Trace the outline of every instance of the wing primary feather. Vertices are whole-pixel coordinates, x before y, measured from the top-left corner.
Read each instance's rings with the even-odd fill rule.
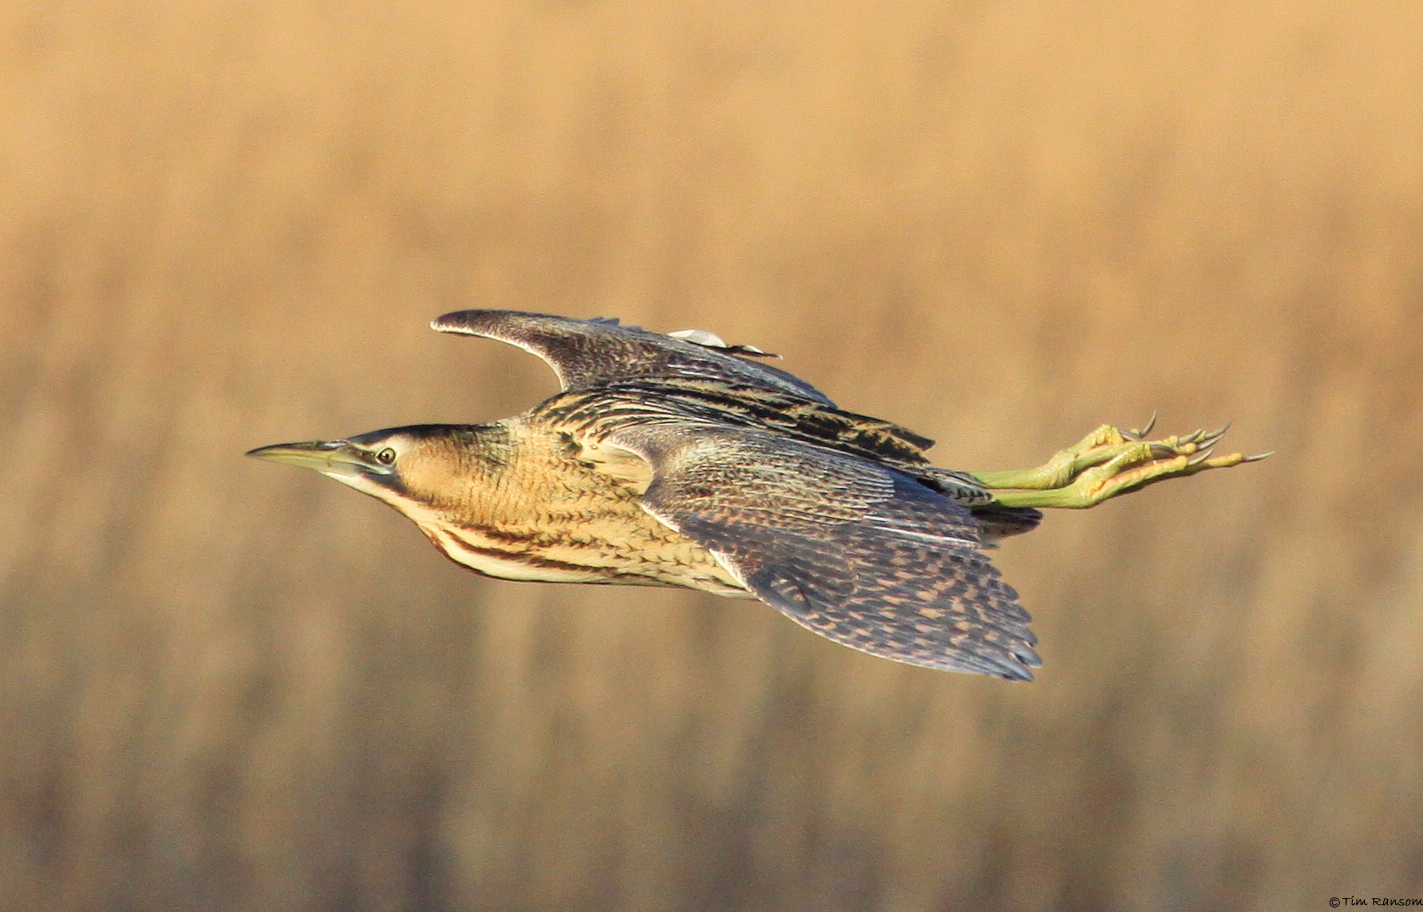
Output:
[[[585,320],[552,315],[488,310],[470,310],[448,313],[431,322],[436,331],[487,337],[517,345],[545,360],[556,371],[565,390],[587,389],[602,384],[634,379],[708,379],[778,391],[804,400],[833,405],[830,400],[811,385],[789,373],[741,356],[732,348],[725,351],[604,318]]]

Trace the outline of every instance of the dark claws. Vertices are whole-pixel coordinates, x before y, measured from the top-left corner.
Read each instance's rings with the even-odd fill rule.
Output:
[[[1193,456],[1189,459],[1186,465],[1189,468],[1201,464],[1211,456],[1212,448],[1206,448]]]
[[[1144,427],[1140,429],[1131,429],[1125,432],[1124,436],[1136,440],[1141,440],[1151,433],[1157,421],[1157,412],[1154,410],[1152,415]]]
[[[1207,434],[1197,442],[1198,446],[1202,448],[1207,448],[1212,446],[1221,440],[1230,426],[1229,421],[1225,425]]]

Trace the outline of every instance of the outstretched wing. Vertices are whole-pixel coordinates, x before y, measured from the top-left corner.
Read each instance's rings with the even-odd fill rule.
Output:
[[[632,379],[666,378],[704,379],[764,388],[831,406],[832,402],[814,387],[786,372],[750,359],[765,354],[752,347],[728,345],[706,331],[683,331],[670,336],[620,324],[617,319],[580,320],[558,316],[494,310],[467,310],[444,315],[430,324],[438,331],[486,337],[511,343],[542,358],[554,369],[564,390],[581,390],[599,384]]]
[[[968,510],[893,469],[754,429],[641,424],[611,432],[605,442],[638,454],[652,466],[654,476],[641,502],[652,515],[710,550],[757,596],[808,628],[852,648],[914,665],[1031,680],[1030,668],[1040,665],[1028,616],[980,548],[977,525]]]

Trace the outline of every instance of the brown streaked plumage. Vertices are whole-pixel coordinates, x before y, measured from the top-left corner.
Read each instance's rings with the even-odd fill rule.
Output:
[[[934,468],[923,455],[933,442],[889,422],[843,411],[806,382],[758,360],[769,355],[698,330],[663,335],[603,319],[585,320],[503,311],[463,311],[438,318],[433,329],[505,340],[539,356],[554,367],[564,390],[520,416],[481,426],[427,425],[381,430],[342,440],[262,447],[248,455],[310,467],[396,507],[453,561],[488,576],[520,580],[677,585],[735,597],[756,597],[832,640],[875,655],[921,666],[1026,679],[1040,663],[1027,614],[982,549],[1037,525],[1041,507],[1086,507],[1157,481],[1262,458],[1209,455],[1224,430],[1155,440],[1104,426],[1040,467],[1023,471],[972,473]]]

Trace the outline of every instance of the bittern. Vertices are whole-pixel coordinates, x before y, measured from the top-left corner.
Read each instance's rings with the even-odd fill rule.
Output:
[[[767,354],[699,330],[660,334],[607,319],[579,320],[549,315],[477,310],[447,314],[431,323],[435,330],[504,340],[543,358],[557,374],[563,390],[520,416],[485,425],[422,425],[385,429],[343,439],[267,446],[247,455],[307,467],[387,503],[411,519],[444,555],[481,575],[514,580],[675,585],[733,597],[757,597],[809,629],[857,650],[914,665],[1027,680],[1041,663],[1025,609],[983,551],[1001,539],[1036,527],[1043,508],[1085,508],[1156,482],[1264,458],[1210,455],[1224,430],[1147,440],[1150,429],[1123,431],[1105,425],[1035,469],[973,473],[932,467],[923,454],[934,442],[893,423],[842,410],[810,384],[763,362]]]

